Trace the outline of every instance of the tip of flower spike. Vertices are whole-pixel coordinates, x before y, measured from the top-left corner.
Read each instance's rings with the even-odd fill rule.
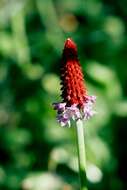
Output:
[[[77,47],[73,40],[70,38],[68,38],[65,42],[64,46],[63,55],[63,61],[66,61],[71,59],[72,60],[77,60],[77,56],[78,58],[77,53]]]
[[[64,48],[74,49],[78,49],[76,47],[76,45],[72,39],[71,38],[67,38],[67,40],[65,42]]]

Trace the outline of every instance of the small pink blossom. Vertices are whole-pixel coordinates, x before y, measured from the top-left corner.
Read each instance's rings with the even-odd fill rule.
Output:
[[[86,98],[86,102],[85,100],[82,108],[80,108],[75,104],[74,104],[70,106],[66,106],[66,103],[54,103],[53,105],[55,110],[57,110],[57,119],[61,126],[68,126],[66,125],[70,126],[70,121],[73,120],[79,120],[77,119],[87,120],[91,118],[95,113],[96,115],[96,113],[93,109],[93,104],[95,103],[96,99],[96,97],[94,96],[87,96]]]

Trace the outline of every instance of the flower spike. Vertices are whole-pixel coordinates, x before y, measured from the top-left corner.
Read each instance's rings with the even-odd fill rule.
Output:
[[[63,50],[62,59],[60,67],[61,89],[61,97],[63,98],[63,102],[61,103],[53,103],[54,109],[58,110],[57,111],[57,116],[58,122],[63,126],[67,126],[65,125],[70,124],[71,119],[75,120],[82,119],[88,119],[96,113],[92,110],[92,106],[96,99],[96,97],[94,96],[88,96],[87,91],[83,77],[83,74],[81,66],[78,59],[77,47],[75,43],[74,43],[72,39],[68,38],[65,42],[64,48]]]

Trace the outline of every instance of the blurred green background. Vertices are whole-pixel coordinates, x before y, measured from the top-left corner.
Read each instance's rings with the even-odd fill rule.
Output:
[[[79,190],[77,158],[77,152],[75,140],[75,132],[74,128],[61,128],[56,121],[56,113],[52,107],[52,103],[60,100],[60,85],[59,72],[60,60],[64,42],[66,38],[71,37],[77,43],[80,61],[82,65],[89,94],[97,96],[96,110],[98,114],[88,122],[85,127],[85,136],[87,152],[87,174],[89,190],[127,190],[127,184],[127,99],[127,1],[125,0],[39,0],[0,0],[0,101],[0,190]]]

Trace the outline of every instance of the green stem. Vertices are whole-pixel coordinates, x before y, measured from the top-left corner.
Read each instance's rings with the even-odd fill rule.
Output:
[[[87,181],[86,174],[86,157],[85,146],[84,135],[83,124],[82,120],[78,120],[76,123],[76,132],[77,140],[78,156],[79,169],[80,185],[80,190],[88,190],[86,185]]]

